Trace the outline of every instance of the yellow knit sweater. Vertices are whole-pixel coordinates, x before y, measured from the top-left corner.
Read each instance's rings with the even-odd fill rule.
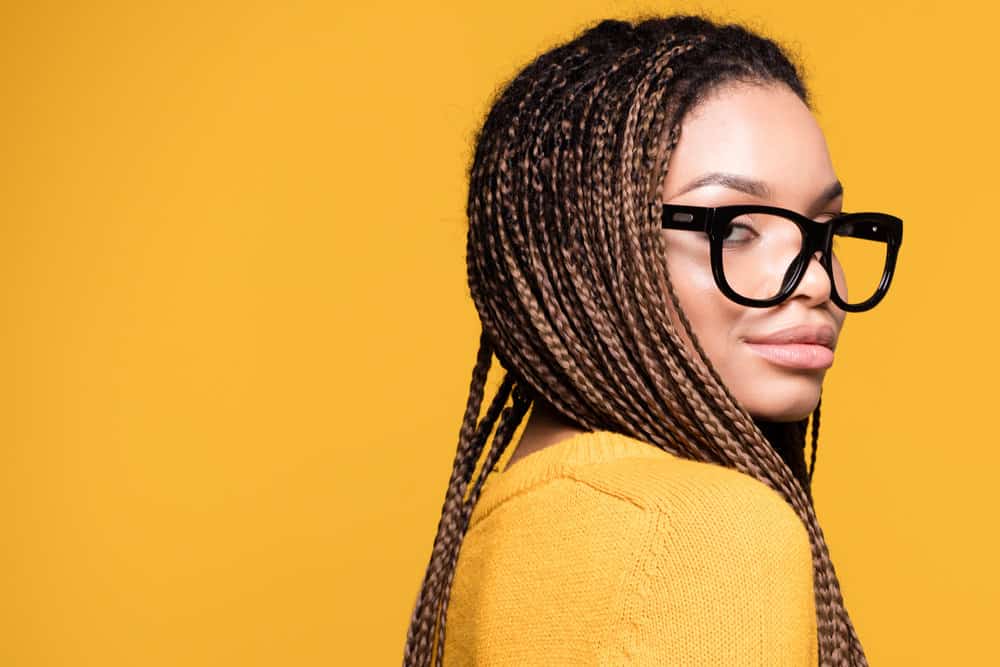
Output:
[[[533,453],[487,477],[460,552],[447,613],[444,665],[512,666],[613,665],[774,665],[817,665],[816,624],[809,536],[799,517],[777,492],[746,474],[718,465],[687,460],[635,439],[607,431],[579,434]]]

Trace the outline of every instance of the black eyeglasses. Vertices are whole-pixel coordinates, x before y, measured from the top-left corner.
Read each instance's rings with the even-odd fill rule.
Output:
[[[821,250],[821,262],[831,282],[831,299],[843,311],[858,312],[869,310],[882,300],[889,288],[902,238],[903,226],[900,218],[884,213],[867,212],[845,213],[821,223],[790,210],[766,205],[742,205],[707,207],[652,203],[651,207],[662,206],[662,228],[702,232],[708,235],[713,276],[719,289],[734,302],[750,307],[771,307],[785,300],[799,284],[814,254]]]

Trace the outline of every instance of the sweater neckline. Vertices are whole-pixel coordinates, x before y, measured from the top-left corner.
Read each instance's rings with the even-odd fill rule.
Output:
[[[555,476],[565,469],[627,457],[657,458],[675,456],[671,453],[636,438],[612,431],[598,430],[577,433],[525,456],[512,465],[505,464],[503,468],[491,471],[484,482],[477,502],[470,519],[470,528],[496,507],[511,497]]]

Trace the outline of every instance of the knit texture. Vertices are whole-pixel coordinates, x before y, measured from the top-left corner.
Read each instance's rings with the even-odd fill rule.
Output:
[[[606,430],[578,434],[533,453],[487,477],[460,551],[447,614],[444,660],[446,665],[514,666],[543,665],[726,665],[816,665],[818,660],[811,552],[808,534],[797,514],[776,491],[752,477],[720,465],[687,460],[636,439]]]

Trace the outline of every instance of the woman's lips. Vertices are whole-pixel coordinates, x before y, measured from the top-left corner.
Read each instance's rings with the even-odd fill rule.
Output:
[[[828,368],[833,365],[834,354],[831,349],[822,345],[797,343],[781,344],[747,343],[748,347],[753,351],[772,362],[785,367],[815,369]]]

